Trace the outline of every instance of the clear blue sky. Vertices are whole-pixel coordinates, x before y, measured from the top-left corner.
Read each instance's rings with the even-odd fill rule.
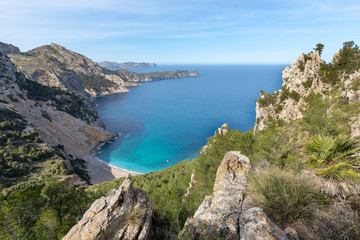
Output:
[[[331,60],[333,54],[342,47],[343,42],[353,40],[360,45],[360,2],[343,0],[339,1],[329,0],[290,0],[249,0],[154,0],[63,0],[59,1],[45,0],[0,0],[0,41],[14,44],[24,51],[53,42],[64,46],[69,49],[83,54],[95,61],[107,60],[120,62],[129,61],[144,61],[160,63],[288,63],[293,61],[303,52],[309,52],[319,41],[325,45],[323,56],[327,61]]]

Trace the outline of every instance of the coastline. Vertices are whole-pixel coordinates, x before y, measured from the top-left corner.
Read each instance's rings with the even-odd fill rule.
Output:
[[[133,175],[143,174],[141,173],[135,172],[120,168],[109,164],[99,159],[95,156],[95,150],[85,157],[87,164],[88,173],[90,177],[90,180],[91,184],[95,184],[107,181],[110,181],[117,178],[126,177],[129,175],[135,176]],[[98,149],[102,146],[106,143],[101,143],[94,149]],[[117,136],[116,137],[109,140],[110,141],[114,140]]]

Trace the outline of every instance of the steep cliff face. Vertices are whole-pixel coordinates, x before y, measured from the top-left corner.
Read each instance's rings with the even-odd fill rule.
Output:
[[[296,231],[290,228],[283,231],[272,222],[266,215],[261,208],[252,207],[251,200],[247,199],[247,174],[251,167],[249,158],[239,152],[228,152],[225,155],[217,171],[213,194],[210,196],[206,196],[203,202],[195,213],[192,219],[188,219],[180,236],[187,239],[203,239],[210,236],[216,236],[226,239],[238,239],[240,234],[240,239],[298,239]]]
[[[37,83],[27,79],[22,73],[17,72],[15,67],[10,60],[5,54],[0,53],[0,81],[1,85],[0,92],[0,98],[5,104],[6,108],[13,109],[27,120],[40,135],[41,139],[52,146],[60,144],[65,146],[65,150],[71,154],[81,158],[89,154],[94,147],[101,141],[106,141],[112,138],[114,135],[103,130],[101,121],[89,101],[73,93],[56,88],[45,87]]]
[[[85,213],[82,218],[67,234],[62,240],[66,240],[101,239],[123,239],[144,240],[148,237],[151,225],[151,221],[153,213],[153,204],[148,198],[146,192],[139,189],[132,188],[132,183],[131,179],[126,179],[119,188],[111,191],[107,197],[103,197],[95,201]]]
[[[262,130],[266,128],[266,122],[271,118],[277,120],[283,120],[287,122],[302,118],[301,108],[305,106],[305,99],[311,92],[323,94],[330,90],[331,86],[322,82],[319,74],[321,67],[324,62],[321,58],[319,52],[312,52],[307,55],[303,54],[298,58],[296,62],[292,63],[290,67],[285,68],[282,73],[283,84],[282,85],[282,89],[271,94],[266,93],[262,93],[259,100],[256,103],[256,119],[255,130]]]
[[[255,130],[261,130],[265,129],[269,121],[274,120],[283,120],[286,122],[303,118],[302,110],[306,107],[307,101],[307,97],[311,94],[319,94],[323,99],[328,98],[344,99],[342,100],[349,103],[356,103],[360,101],[360,91],[359,87],[360,75],[360,71],[356,69],[349,73],[337,62],[340,57],[341,51],[334,55],[332,64],[327,64],[322,60],[318,52],[311,52],[308,54],[302,54],[300,58],[289,67],[285,68],[282,73],[283,84],[281,89],[271,94],[262,92],[260,97],[256,103],[256,119]],[[353,117],[352,121],[356,122],[357,118]],[[355,122],[354,131],[358,126]]]

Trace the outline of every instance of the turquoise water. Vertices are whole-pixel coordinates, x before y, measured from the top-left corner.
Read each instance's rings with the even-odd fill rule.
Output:
[[[97,157],[112,165],[125,169],[143,173],[163,169],[183,160],[195,157],[195,153],[206,143],[206,138],[212,136],[215,130],[225,122],[233,129],[239,129],[244,132],[254,125],[255,119],[255,106],[254,99],[258,99],[260,89],[267,91],[272,91],[281,87],[281,72],[286,65],[172,65],[149,69],[141,69],[133,70],[138,72],[176,70],[198,70],[200,76],[143,83],[141,87],[131,87],[129,93],[109,95],[95,98],[96,108],[108,131],[122,134],[118,138],[104,145],[97,153]]]

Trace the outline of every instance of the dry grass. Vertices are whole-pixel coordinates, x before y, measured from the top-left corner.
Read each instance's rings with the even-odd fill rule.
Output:
[[[336,197],[340,199],[345,199],[352,195],[355,195],[360,194],[360,184],[356,182],[343,180],[344,181],[337,181],[329,179],[324,178],[321,176],[316,175],[316,171],[307,170],[302,172],[301,176],[302,178],[312,182],[321,190],[321,192],[331,197]]]
[[[254,193],[257,204],[265,210],[269,217],[282,226],[293,223],[301,219],[310,220],[314,214],[315,210],[319,208],[318,201],[318,190],[314,184],[308,180],[302,179],[299,174],[291,170],[285,170],[275,167],[270,167],[266,169],[257,169],[249,178],[250,182],[249,184],[250,190]]]

